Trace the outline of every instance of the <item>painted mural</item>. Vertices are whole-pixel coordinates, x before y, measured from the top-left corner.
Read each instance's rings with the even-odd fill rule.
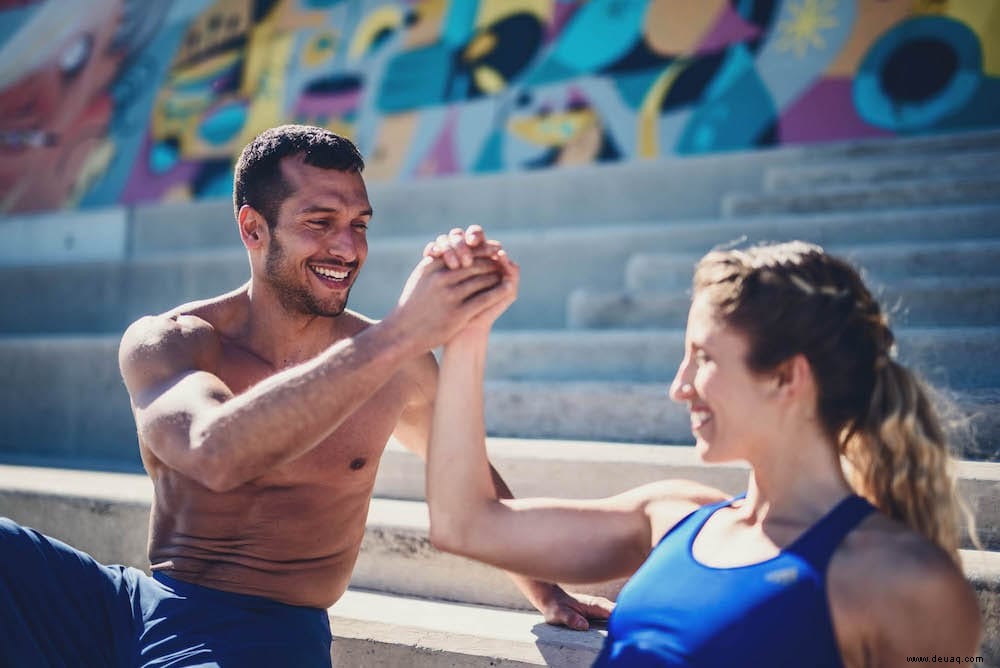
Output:
[[[366,158],[368,179],[392,180],[545,168],[868,137],[941,132],[1000,125],[1000,0],[0,0],[0,213],[225,196],[231,193],[231,165],[243,144],[262,128],[288,121],[322,125],[356,140]]]

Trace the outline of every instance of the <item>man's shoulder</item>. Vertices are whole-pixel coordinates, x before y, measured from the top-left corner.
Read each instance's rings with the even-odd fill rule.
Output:
[[[230,295],[222,298],[185,304],[160,314],[143,316],[131,324],[122,336],[119,348],[119,365],[127,384],[131,378],[161,379],[171,377],[180,371],[188,369],[213,370],[219,357],[226,328],[233,326],[235,308]]]

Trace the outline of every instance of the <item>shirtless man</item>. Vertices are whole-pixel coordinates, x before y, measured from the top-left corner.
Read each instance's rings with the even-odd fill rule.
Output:
[[[485,241],[482,229],[456,230],[432,243],[406,283],[396,308],[379,323],[345,309],[349,292],[367,255],[366,230],[373,213],[360,172],[364,163],[352,143],[322,129],[286,125],[263,133],[246,147],[236,166],[234,201],[240,235],[250,257],[251,281],[232,292],[137,320],[122,336],[119,362],[135,415],[142,459],[154,485],[149,550],[153,578],[133,569],[102,566],[69,547],[8,521],[0,523],[0,556],[16,566],[19,578],[0,578],[0,614],[16,622],[0,635],[0,665],[38,665],[41,657],[55,663],[118,665],[168,665],[330,666],[330,633],[326,609],[346,591],[361,542],[379,458],[390,436],[426,457],[438,369],[430,352],[506,296],[498,264],[507,261],[497,243]],[[585,617],[607,617],[611,604],[601,599],[570,596],[554,585],[512,576],[525,595],[552,622],[585,629]],[[69,605],[25,605],[25,601],[60,597]],[[494,474],[498,495],[510,496],[503,482]],[[45,567],[44,578],[30,575]]]

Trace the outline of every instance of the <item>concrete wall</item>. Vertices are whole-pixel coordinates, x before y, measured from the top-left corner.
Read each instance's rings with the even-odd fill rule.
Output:
[[[321,0],[0,0],[0,213],[229,196],[232,160],[246,140],[263,127],[290,121],[322,124],[355,139],[366,156],[370,180],[397,180],[643,159],[900,134],[922,134],[1000,125],[1000,0]]]

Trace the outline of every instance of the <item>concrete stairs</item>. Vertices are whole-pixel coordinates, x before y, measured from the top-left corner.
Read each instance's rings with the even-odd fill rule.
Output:
[[[955,135],[849,143],[631,164],[371,186],[374,208],[369,261],[351,297],[354,308],[377,317],[387,313],[427,239],[452,226],[479,222],[504,243],[523,267],[523,294],[492,335],[487,386],[487,421],[492,459],[519,496],[602,496],[665,477],[695,478],[737,494],[746,482],[743,466],[702,466],[693,455],[687,416],[664,396],[681,354],[691,268],[701,254],[720,243],[803,238],[857,261],[894,311],[900,357],[940,387],[954,418],[962,490],[976,511],[982,551],[966,541],[963,565],[982,602],[988,633],[981,652],[988,665],[1000,666],[1000,463],[1000,315],[1000,183],[992,176],[1000,155],[1000,131]],[[121,330],[137,316],[231,289],[249,277],[228,201],[209,201],[0,220],[7,243],[0,256],[0,463],[0,512],[91,551],[98,559],[144,566],[150,484],[140,472],[128,402],[117,371],[116,350]],[[586,666],[601,646],[602,630],[577,633],[545,626],[499,571],[435,551],[428,543],[421,463],[391,443],[382,460],[361,555],[347,596],[331,609],[336,666]],[[619,583],[604,583],[591,590],[613,595]]]

